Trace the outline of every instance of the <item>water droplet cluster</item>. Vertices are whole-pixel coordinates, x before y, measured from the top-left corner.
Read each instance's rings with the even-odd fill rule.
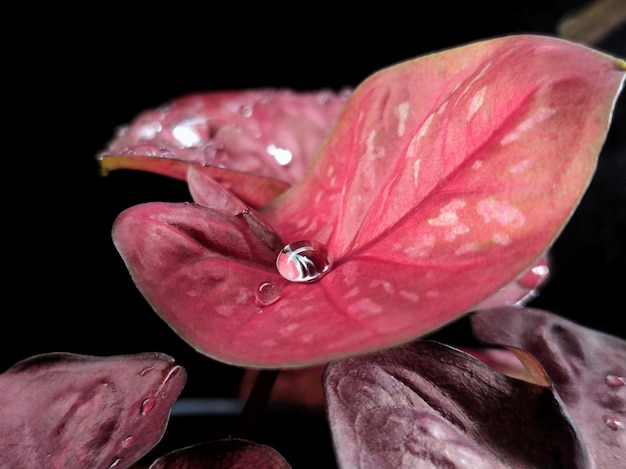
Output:
[[[615,415],[609,414],[604,414],[603,417],[604,422],[609,429],[613,431],[626,430],[626,421]],[[608,374],[605,378],[605,383],[616,391],[618,387],[619,388],[626,386],[626,377],[613,374]]]

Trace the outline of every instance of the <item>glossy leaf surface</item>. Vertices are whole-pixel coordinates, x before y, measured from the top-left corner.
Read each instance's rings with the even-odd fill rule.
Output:
[[[525,351],[537,359],[578,426],[593,459],[598,467],[618,467],[623,463],[626,452],[626,343],[623,339],[583,327],[564,318],[533,308],[514,308],[505,307],[477,312],[471,319],[474,333],[481,341]],[[517,356],[524,362],[524,355]]]
[[[330,363],[326,372],[324,384],[327,396],[329,420],[337,459],[341,468],[375,469],[384,467],[455,468],[519,468],[523,467],[560,468],[589,468],[586,451],[565,410],[551,389],[504,376],[464,352],[436,342],[418,341],[412,344],[361,357],[355,357]]]
[[[142,112],[130,124],[123,126],[98,157],[103,173],[118,169],[132,169],[149,171],[185,181],[188,166],[193,166],[216,179],[251,206],[258,207],[267,203],[301,178],[335,122],[349,95],[348,90],[339,93],[328,90],[305,92],[274,89],[210,92],[180,97],[161,107]]]
[[[562,230],[589,184],[608,128],[613,106],[626,72],[624,62],[579,45],[553,38],[534,36],[511,36],[476,43],[404,62],[372,75],[353,92],[332,132],[303,179],[257,213],[242,211],[242,216],[192,204],[148,204],[128,209],[119,217],[113,231],[114,240],[139,289],[165,321],[197,349],[220,360],[247,366],[306,365],[402,343],[441,327],[476,307],[536,264]],[[307,240],[326,246],[334,259],[333,269],[318,282],[292,283],[279,276],[274,265],[280,245]],[[228,197],[209,184],[206,192],[196,187],[203,204],[211,206],[211,197]],[[259,300],[258,290],[269,283],[275,296]]]
[[[0,466],[15,469],[47,468],[56,469],[112,468],[121,469],[129,467],[141,458],[161,440],[169,418],[171,406],[179,395],[186,381],[186,371],[166,355],[151,353],[123,356],[99,357],[62,353],[50,353],[32,357],[16,364],[0,376],[0,440],[2,447],[0,454]]]

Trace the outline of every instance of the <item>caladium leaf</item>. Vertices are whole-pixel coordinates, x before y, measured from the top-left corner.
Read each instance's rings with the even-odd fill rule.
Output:
[[[626,453],[626,340],[586,328],[554,314],[534,308],[521,308],[501,307],[476,313],[471,317],[472,327],[477,338],[487,343],[509,347],[516,353],[522,362],[527,362],[527,358],[520,350],[531,354],[542,366],[557,392],[578,425],[591,455],[598,467],[618,467],[623,464]],[[529,363],[531,370],[536,364]]]
[[[48,353],[20,361],[0,375],[0,466],[17,469],[44,468],[64,469],[109,468],[123,469],[129,467],[149,451],[161,440],[169,418],[171,406],[180,393],[186,381],[186,371],[167,355],[155,353],[108,357],[98,357],[64,353]]]
[[[148,204],[125,210],[113,228],[114,241],[139,289],[157,311],[186,340],[203,353],[228,363],[263,367],[308,365],[405,342],[441,327],[468,312],[537,264],[566,223],[590,182],[626,70],[626,63],[578,44],[547,37],[524,35],[488,40],[404,62],[378,72],[357,87],[344,108],[336,125],[303,179],[257,213],[246,213],[248,223],[235,223],[225,212],[183,204]],[[274,267],[279,243],[305,249],[317,258],[302,264],[326,275],[313,276],[314,281],[296,282],[297,269],[283,269],[286,281]],[[260,229],[263,254],[253,259],[241,240],[249,240]],[[196,190],[206,206],[216,189]]]
[[[324,378],[328,417],[338,463],[341,468],[377,469],[382,467],[463,468],[469,467],[500,468],[538,467],[545,468],[587,468],[589,463],[585,448],[565,409],[552,389],[504,376],[468,354],[440,343],[429,341],[417,341],[411,344],[364,356],[351,358],[329,363]]]
[[[238,438],[230,438],[191,446],[172,452],[161,457],[152,464],[148,469],[286,469],[290,469],[291,466],[278,451],[266,445]]]
[[[118,169],[132,169],[148,171],[185,180],[188,166],[194,166],[217,180],[251,206],[258,207],[267,203],[301,178],[335,122],[349,95],[349,90],[338,92],[324,90],[304,92],[276,89],[211,92],[180,97],[159,108],[142,112],[129,124],[120,128],[116,136],[98,156],[103,173]]]

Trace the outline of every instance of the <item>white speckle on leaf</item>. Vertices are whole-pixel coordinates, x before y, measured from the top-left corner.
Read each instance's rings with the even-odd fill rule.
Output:
[[[440,213],[438,217],[429,219],[428,223],[433,226],[450,226],[458,222],[458,217],[456,211],[466,206],[466,202],[461,199],[454,199],[440,209]]]
[[[371,314],[379,314],[383,312],[383,307],[369,298],[361,298],[347,307],[347,311],[352,314],[362,313]]]
[[[523,172],[529,167],[530,167],[532,163],[530,159],[524,159],[510,168],[509,171],[514,174],[518,174]]]
[[[372,288],[382,287],[385,292],[390,294],[393,293],[393,288],[392,284],[386,281],[378,279],[375,279],[370,282],[370,288],[374,289]]]
[[[534,113],[522,122],[501,140],[501,145],[506,145],[516,140],[525,132],[529,131],[538,124],[546,120],[557,112],[555,109],[546,107],[538,107]]]
[[[491,221],[495,221],[501,225],[506,226],[511,226],[517,228],[521,227],[525,222],[525,218],[521,211],[511,204],[505,201],[499,201],[492,198],[487,198],[478,202],[476,209],[478,213],[482,216],[485,223],[490,223]]]
[[[343,296],[346,298],[350,298],[354,297],[358,295],[360,291],[359,287],[355,287],[350,290]]]
[[[469,243],[465,243],[460,246],[460,247],[456,249],[455,254],[457,255],[461,255],[470,253],[478,251],[478,247],[476,243],[470,242]]]
[[[455,199],[440,209],[440,213],[437,217],[428,219],[428,224],[432,226],[442,227],[446,227],[448,228],[443,237],[448,241],[452,241],[459,235],[469,232],[469,228],[464,224],[460,222],[457,210],[465,207],[466,203],[463,199]]]
[[[492,241],[496,244],[505,246],[510,244],[511,240],[509,236],[505,234],[501,233],[494,233],[492,237]]]
[[[402,252],[406,255],[410,257],[421,257],[427,255],[430,250],[435,244],[435,236],[431,233],[421,237],[415,245],[405,247]]]
[[[367,159],[375,160],[384,157],[385,153],[384,148],[380,147],[376,148],[375,143],[375,139],[377,135],[376,130],[372,130],[369,134],[366,143],[366,155]]]
[[[424,122],[417,133],[412,138],[407,149],[406,157],[409,158],[413,157],[417,151],[417,147],[420,141],[424,136],[427,132],[434,117],[434,114],[430,114]]]
[[[413,168],[413,175],[414,187],[416,188],[418,187],[419,179],[419,173],[421,161],[421,158],[417,158],[414,163]]]
[[[482,160],[475,160],[471,166],[472,169],[476,170],[481,168],[483,164]]]
[[[410,106],[410,102],[403,102],[397,106],[396,110],[396,114],[398,118],[398,124],[397,133],[398,137],[402,137],[404,135],[406,122],[408,115]]]
[[[483,86],[480,90],[475,93],[471,100],[467,117],[468,122],[482,106],[484,101],[484,97],[486,92],[486,86]]]
[[[416,293],[404,290],[402,290],[398,292],[399,296],[409,301],[413,302],[417,302],[419,299],[419,295]]]

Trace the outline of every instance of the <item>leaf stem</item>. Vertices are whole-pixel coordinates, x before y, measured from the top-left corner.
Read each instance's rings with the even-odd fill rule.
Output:
[[[281,369],[263,369],[258,373],[253,387],[242,410],[233,436],[245,439],[254,440],[259,430],[262,415],[266,410],[272,388]]]

